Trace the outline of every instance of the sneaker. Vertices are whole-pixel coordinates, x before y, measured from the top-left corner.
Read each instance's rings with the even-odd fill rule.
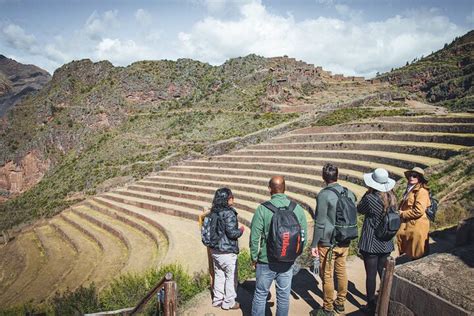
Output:
[[[237,302],[235,302],[233,306],[229,308],[226,308],[228,309],[222,307],[223,309],[228,310],[235,310],[240,309],[240,304]]]
[[[338,304],[334,303],[334,309],[336,313],[340,314],[345,312],[345,309],[344,304]]]

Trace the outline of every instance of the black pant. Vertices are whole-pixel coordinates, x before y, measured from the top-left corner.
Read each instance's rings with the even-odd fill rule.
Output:
[[[368,304],[375,304],[375,297],[376,279],[377,271],[380,278],[382,278],[382,274],[385,264],[390,253],[375,254],[369,253],[362,251],[359,252],[362,254],[364,260],[364,264],[366,272],[366,286],[367,300]]]

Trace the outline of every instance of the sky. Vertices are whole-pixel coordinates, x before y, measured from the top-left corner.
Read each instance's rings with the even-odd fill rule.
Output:
[[[295,0],[183,0],[169,1],[153,0],[0,0],[0,53],[21,63],[34,64],[51,72],[64,64],[76,60],[87,58],[95,61],[108,60],[116,66],[126,66],[136,61],[147,60],[190,58],[216,65],[220,65],[230,58],[245,56],[252,53],[266,57],[286,55],[319,66],[334,73],[372,77],[378,72],[384,72],[405,65],[407,61],[427,55],[474,28],[474,1],[468,0]]]

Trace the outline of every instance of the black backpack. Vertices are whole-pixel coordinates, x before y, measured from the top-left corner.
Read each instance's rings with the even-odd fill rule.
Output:
[[[201,230],[201,236],[202,242],[206,247],[215,248],[217,245],[222,235],[222,229],[220,229],[220,223],[219,214],[216,212],[211,212],[204,218]]]
[[[386,211],[381,221],[375,229],[375,234],[376,238],[382,241],[389,241],[395,236],[399,229],[401,224],[401,221],[399,213],[395,207],[389,207]]]
[[[269,235],[267,241],[267,255],[270,262],[294,262],[298,256],[302,253],[304,240],[302,234],[302,229],[300,224],[294,211],[296,203],[292,201],[290,203],[287,207],[276,207],[269,201],[261,204],[273,213],[272,219],[270,225]]]
[[[331,238],[331,244],[335,245],[348,243],[352,240],[358,238],[357,215],[357,208],[355,204],[348,196],[348,192],[347,188],[343,187],[342,193],[332,187],[326,187],[325,190],[329,190],[333,192],[337,195],[338,199],[336,206],[335,226]]]
[[[438,200],[430,193],[429,195],[431,204],[426,210],[427,217],[431,220],[429,221],[435,222],[435,219],[438,208]]]

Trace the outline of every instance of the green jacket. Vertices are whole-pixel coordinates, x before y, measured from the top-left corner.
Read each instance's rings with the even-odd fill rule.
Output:
[[[331,243],[330,239],[335,226],[336,205],[338,199],[336,193],[329,190],[321,190],[317,196],[316,203],[316,211],[313,240],[311,246],[312,248],[316,248],[319,244],[324,247],[330,247]],[[326,187],[333,187],[340,192],[343,192],[343,187],[337,183],[331,183]],[[355,194],[348,189],[348,197],[355,202],[356,202]]]
[[[251,260],[255,262],[268,263],[267,252],[267,240],[270,228],[270,225],[273,213],[265,207],[261,205],[259,205],[256,210],[251,222],[250,245]],[[307,239],[307,222],[304,210],[298,203],[294,211],[303,230],[303,234],[302,237],[304,241],[304,245],[306,245]],[[282,207],[290,205],[290,201],[285,194],[274,194],[271,198],[270,202],[277,207]]]

